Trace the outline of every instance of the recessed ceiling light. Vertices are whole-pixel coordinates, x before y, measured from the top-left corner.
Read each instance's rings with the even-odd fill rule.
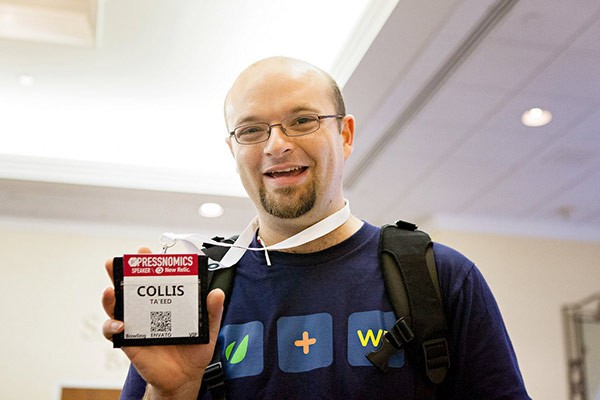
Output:
[[[223,208],[220,204],[214,203],[203,203],[199,208],[199,214],[204,217],[213,218],[219,217],[220,216],[224,213],[224,209]]]
[[[31,75],[23,74],[18,77],[18,81],[21,86],[25,87],[29,87],[33,86],[34,82],[34,78]]]
[[[523,124],[529,127],[538,127],[546,125],[552,121],[552,113],[549,111],[541,108],[532,108],[526,111],[522,114],[521,121]]]

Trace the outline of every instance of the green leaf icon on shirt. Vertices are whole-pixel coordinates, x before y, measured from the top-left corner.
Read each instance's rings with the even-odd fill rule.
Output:
[[[231,354],[236,344],[235,341],[228,345],[225,351],[225,358],[232,364],[236,364],[242,361],[245,357],[247,353],[248,347],[249,335],[245,335],[236,350]]]

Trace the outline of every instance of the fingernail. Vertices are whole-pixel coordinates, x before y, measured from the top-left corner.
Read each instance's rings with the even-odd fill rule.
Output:
[[[124,323],[115,321],[111,323],[110,327],[113,332],[116,332],[120,330]]]

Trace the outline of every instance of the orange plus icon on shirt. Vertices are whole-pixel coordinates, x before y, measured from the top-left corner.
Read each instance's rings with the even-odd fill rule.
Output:
[[[303,352],[305,355],[310,353],[310,346],[316,343],[316,338],[309,338],[309,334],[308,331],[304,331],[302,335],[302,340],[297,340],[294,342],[295,346],[303,348]]]
[[[331,315],[326,313],[313,314],[297,316],[282,316],[277,321],[277,339],[278,361],[279,367],[282,371],[292,373],[310,371],[319,368],[327,367],[333,363],[333,323]]]

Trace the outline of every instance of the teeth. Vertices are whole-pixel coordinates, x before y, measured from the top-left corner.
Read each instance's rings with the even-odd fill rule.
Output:
[[[289,167],[291,168],[281,169],[283,170],[272,171],[267,174],[271,175],[276,174],[288,173],[303,170],[303,167]]]
[[[296,171],[302,169],[301,167],[292,167],[290,168],[278,171],[274,171],[277,173],[282,173]]]

